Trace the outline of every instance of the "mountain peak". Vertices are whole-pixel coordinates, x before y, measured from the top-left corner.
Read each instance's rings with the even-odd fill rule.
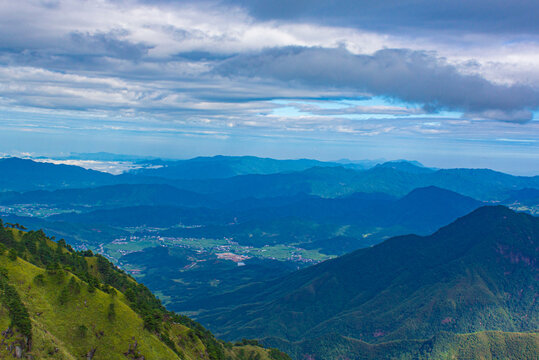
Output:
[[[285,336],[288,341],[305,341],[334,331],[346,337],[374,343],[399,339],[423,339],[431,337],[442,331],[461,333],[480,330],[531,331],[539,326],[537,312],[531,311],[537,292],[537,270],[539,219],[527,214],[515,212],[503,206],[483,206],[429,236],[405,236],[395,237],[373,247],[360,250],[297,272],[277,281],[259,286],[259,291],[251,300],[243,298],[243,304],[229,313],[221,307],[218,322],[210,311],[200,317],[218,332],[240,337],[247,332],[260,336]],[[525,322],[520,321],[524,313],[530,318]],[[286,329],[285,333],[277,329]]]
[[[484,222],[485,227],[499,226],[503,226],[504,223],[515,221],[533,216],[527,214],[514,211],[503,205],[486,205],[480,207],[468,214],[456,220],[454,224],[458,225],[462,222]]]
[[[430,168],[425,167],[420,163],[416,161],[397,160],[395,161],[391,161],[376,165],[374,168],[388,168],[393,169],[404,172],[415,173],[427,173],[434,172],[434,170]]]
[[[429,186],[421,187],[413,189],[411,192],[406,195],[407,196],[414,196],[418,194],[454,194],[461,195],[456,192],[436,186],[432,185]]]

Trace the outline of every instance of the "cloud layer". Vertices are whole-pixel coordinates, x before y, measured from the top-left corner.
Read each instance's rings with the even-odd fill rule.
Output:
[[[510,2],[501,0],[481,0],[465,1],[443,0],[432,1],[428,0],[387,0],[383,1],[371,0],[358,1],[350,0],[335,0],[330,2],[322,0],[297,0],[292,2],[284,0],[233,0],[225,2],[231,5],[240,5],[246,7],[252,15],[260,19],[267,20],[271,19],[313,21],[321,23],[342,24],[377,30],[390,31],[398,31],[416,29],[437,29],[472,32],[517,33],[535,34],[539,33],[539,25],[536,19],[536,15],[539,11],[539,4],[533,0],[515,0]]]
[[[0,2],[0,126],[27,131],[63,131],[97,129],[127,133],[142,133],[229,138],[236,136],[251,138],[308,138],[318,141],[337,141],[339,135],[351,138],[393,136],[498,139],[509,130],[512,139],[528,139],[535,128],[539,106],[539,31],[534,16],[539,11],[536,0],[508,2],[477,0],[464,2],[415,0],[411,1],[296,1],[292,2],[257,0],[154,1],[134,0],[29,0]]]
[[[397,49],[380,50],[372,55],[355,55],[342,48],[333,49],[321,48],[288,47],[267,50],[255,55],[241,55],[225,61],[217,66],[215,72],[227,76],[243,76],[249,78],[268,78],[320,87],[329,87],[355,90],[359,93],[365,93],[396,98],[407,102],[422,103],[426,109],[433,111],[444,109],[483,113],[499,120],[523,122],[531,120],[533,114],[528,109],[539,108],[539,92],[528,86],[494,84],[477,75],[468,75],[459,73],[456,67],[426,52]]]

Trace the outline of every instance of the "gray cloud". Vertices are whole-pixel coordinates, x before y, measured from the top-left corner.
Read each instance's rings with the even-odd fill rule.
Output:
[[[430,53],[403,49],[391,49],[381,50],[371,55],[355,55],[342,48],[336,49],[295,47],[269,49],[256,54],[243,54],[225,61],[217,66],[214,71],[226,77],[269,78],[298,85],[349,89],[399,99],[405,101],[425,104],[425,109],[432,111],[443,109],[498,115],[505,121],[523,122],[532,119],[530,110],[539,107],[539,92],[531,87],[520,85],[509,86],[492,83],[477,75],[468,75],[460,73],[456,68]]]
[[[277,99],[299,100],[296,107],[322,122],[335,124],[337,115],[368,114],[412,117],[441,109],[456,109],[466,112],[465,117],[476,119],[495,119],[515,123],[528,121],[532,116],[530,110],[537,107],[537,91],[529,87],[496,85],[478,76],[464,75],[458,71],[480,73],[488,59],[502,60],[496,42],[490,45],[496,52],[480,62],[462,64],[475,54],[447,60],[459,64],[457,69],[429,52],[405,50],[384,50],[365,56],[379,48],[420,47],[413,36],[409,42],[396,43],[384,34],[371,34],[344,27],[346,22],[338,23],[339,27],[317,26],[323,12],[336,19],[357,10],[357,5],[338,2],[329,9],[323,2],[290,2],[287,15],[270,10],[264,19],[282,19],[286,21],[261,21],[264,2],[176,1],[163,5],[156,1],[146,1],[147,7],[134,0],[92,2],[74,0],[34,1],[0,5],[0,26],[7,31],[0,32],[0,105],[52,111],[100,112],[99,116],[143,122],[149,118],[207,126],[262,122],[268,129],[289,122],[305,122],[286,115],[279,119],[273,117],[273,110],[280,106],[270,100]],[[354,106],[338,109],[307,107],[301,100],[357,99],[362,96],[381,95],[419,103],[424,106],[398,107]],[[508,62],[507,69],[519,68],[531,85],[537,82],[529,69],[536,63],[534,49],[524,46],[511,53],[511,59],[518,58],[517,63]],[[381,11],[387,6],[366,2],[366,12]],[[474,43],[488,43],[498,36],[480,36]],[[244,6],[258,18],[252,18],[242,9],[225,9],[232,6]],[[344,43],[351,52],[334,47]],[[340,131],[348,131],[353,125],[346,123]],[[291,44],[303,47],[282,47]],[[521,75],[513,83],[523,80]],[[422,13],[416,6],[414,12]]]
[[[482,112],[472,113],[467,113],[463,115],[463,117],[472,119],[489,120],[495,120],[507,122],[524,123],[528,122],[533,117],[533,113],[531,111],[525,110],[504,111],[498,110],[487,110]]]
[[[134,60],[140,59],[151,48],[142,44],[134,44],[128,41],[119,38],[126,35],[126,31],[118,30],[105,33],[99,33],[93,34],[78,32],[72,32],[69,37],[69,41],[71,42],[68,47],[71,56],[76,53],[91,56],[109,56]]]
[[[289,21],[307,21],[342,26],[356,26],[361,28],[393,32],[397,32],[403,29],[435,29],[445,31],[468,31],[479,32],[539,34],[539,23],[536,18],[539,11],[539,2],[532,0],[471,0],[467,1],[441,0],[434,1],[430,0],[336,0],[332,1],[322,0],[225,0],[221,3],[246,7],[252,15],[263,20],[277,19]]]
[[[336,108],[323,108],[307,103],[289,103],[288,106],[292,106],[305,113],[320,115],[370,115],[374,114],[379,115],[387,115],[408,116],[426,114],[425,110],[420,108],[396,106],[348,106]]]

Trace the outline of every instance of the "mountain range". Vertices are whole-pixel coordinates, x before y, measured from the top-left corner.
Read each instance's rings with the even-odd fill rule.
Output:
[[[168,184],[180,189],[213,196],[215,199],[226,202],[253,197],[258,198],[288,196],[303,193],[324,197],[336,197],[349,195],[357,192],[374,193],[384,193],[394,196],[403,196],[418,187],[435,186],[453,191],[482,201],[505,200],[511,191],[528,188],[539,188],[539,176],[531,177],[514,176],[486,169],[430,169],[408,162],[392,162],[381,164],[365,170],[346,168],[341,164],[326,163],[320,164],[305,160],[305,165],[298,168],[303,170],[277,173],[258,174],[255,169],[253,173],[238,175],[221,171],[222,165],[238,159],[225,157],[215,157],[202,162],[207,176],[196,179],[185,177],[159,176],[158,169],[150,169],[132,174],[113,175],[72,166],[37,162],[25,159],[11,158],[0,159],[0,172],[14,175],[0,179],[0,191],[13,191],[50,190],[66,188],[78,188],[122,184]],[[271,160],[280,165],[274,170],[285,169],[286,160]],[[247,161],[263,162],[269,160],[257,158],[240,159]]]
[[[520,177],[484,169],[433,169],[411,161],[371,162],[330,162],[219,156],[178,161],[124,157],[125,168],[141,167],[120,175],[17,158],[0,159],[0,213],[6,224],[0,231],[1,286],[0,326],[12,329],[3,333],[0,357],[24,352],[38,358],[107,357],[100,349],[110,349],[111,357],[235,359],[286,359],[280,351],[261,348],[251,337],[287,352],[295,359],[414,359],[505,358],[535,359],[539,349],[537,231],[538,198],[539,177]],[[121,310],[122,329],[97,310],[113,303]],[[199,324],[170,310],[191,314],[220,337],[235,343],[221,342]],[[31,321],[33,348],[22,334]],[[11,324],[21,313],[26,323]],[[103,161],[115,160],[110,154],[99,154]],[[18,304],[7,301],[6,291]],[[56,282],[56,274],[63,274],[63,281]]]
[[[266,344],[284,344],[299,359],[313,351],[317,354],[334,354],[343,341],[353,348],[356,341],[384,346],[393,341],[415,341],[434,338],[443,332],[461,334],[481,331],[532,332],[539,328],[538,282],[539,278],[538,252],[539,218],[498,206],[480,208],[429,236],[408,235],[393,238],[373,247],[359,250],[343,256],[299,271],[270,282],[256,284],[228,294],[209,299],[198,306],[208,309],[196,317],[221,336],[228,339],[238,338],[248,333],[265,340]],[[341,339],[337,342],[320,342],[316,340],[337,334]],[[535,334],[535,352],[539,342]],[[346,358],[359,358],[350,353]]]
[[[137,189],[137,195],[140,187],[145,185],[121,185],[109,187],[78,190],[59,190],[49,194],[50,197],[56,196],[55,204],[62,202],[82,205],[82,199],[94,200],[93,204],[108,204],[107,209],[97,209],[92,206],[88,212],[71,212],[49,216],[47,221],[82,224],[96,224],[120,227],[134,227],[143,225],[153,227],[173,227],[170,231],[163,233],[168,236],[195,237],[233,237],[241,244],[258,246],[277,242],[290,243],[300,240],[291,236],[295,224],[300,220],[303,225],[302,233],[307,235],[309,226],[306,222],[313,224],[327,224],[331,228],[350,226],[364,232],[372,232],[376,229],[386,229],[383,233],[360,240],[345,249],[349,251],[378,242],[387,234],[412,232],[422,234],[427,234],[482,205],[481,202],[448,190],[432,187],[416,189],[400,199],[382,194],[365,194],[359,193],[340,198],[330,199],[307,195],[290,197],[286,200],[239,202],[217,205],[209,200],[206,204],[197,196],[182,196],[184,191],[172,189],[169,197],[165,196],[169,186],[157,185],[165,191],[158,196],[153,192],[147,190],[145,199],[151,204],[158,199],[164,202],[195,205],[198,201],[214,208],[202,207],[158,206],[144,205],[109,208],[111,204],[128,204],[130,200],[135,205],[142,203],[139,197],[122,196],[131,191],[122,191],[126,186],[128,190]],[[41,192],[22,194],[26,201],[37,203],[44,198]],[[273,239],[244,236],[257,232],[257,229],[271,233]],[[332,243],[325,246],[321,241],[320,248],[325,252],[331,253]],[[70,196],[66,202],[61,195],[67,193],[80,195]],[[190,225],[206,225],[191,227],[174,227],[179,224]],[[313,234],[312,240],[325,240]],[[306,244],[311,242],[307,237],[302,240]],[[182,194],[175,198],[176,193]],[[313,232],[320,231],[313,228]]]
[[[238,157],[230,156],[215,156],[213,157],[197,157],[192,159],[172,161],[173,160],[154,160],[143,162],[147,166],[137,170],[133,170],[132,173],[141,175],[171,179],[212,179],[225,178],[242,175],[253,174],[265,175],[278,173],[302,171],[317,166],[343,166],[362,169],[363,167],[354,163],[344,164],[307,159],[289,160],[280,160],[269,158],[262,158],[251,156],[242,156]]]

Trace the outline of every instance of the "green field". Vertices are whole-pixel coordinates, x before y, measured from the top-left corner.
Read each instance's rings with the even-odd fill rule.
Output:
[[[160,246],[174,247],[175,246],[185,247],[194,250],[203,251],[210,254],[229,252],[240,255],[265,259],[272,259],[282,261],[289,261],[307,263],[315,263],[332,258],[332,256],[323,254],[316,250],[308,250],[288,245],[279,244],[260,248],[239,245],[225,239],[191,238],[175,238],[141,237],[141,238],[118,241],[116,241],[103,245],[102,252],[116,262],[124,255],[133,252],[141,251],[145,249]],[[93,249],[98,251],[102,249]]]

